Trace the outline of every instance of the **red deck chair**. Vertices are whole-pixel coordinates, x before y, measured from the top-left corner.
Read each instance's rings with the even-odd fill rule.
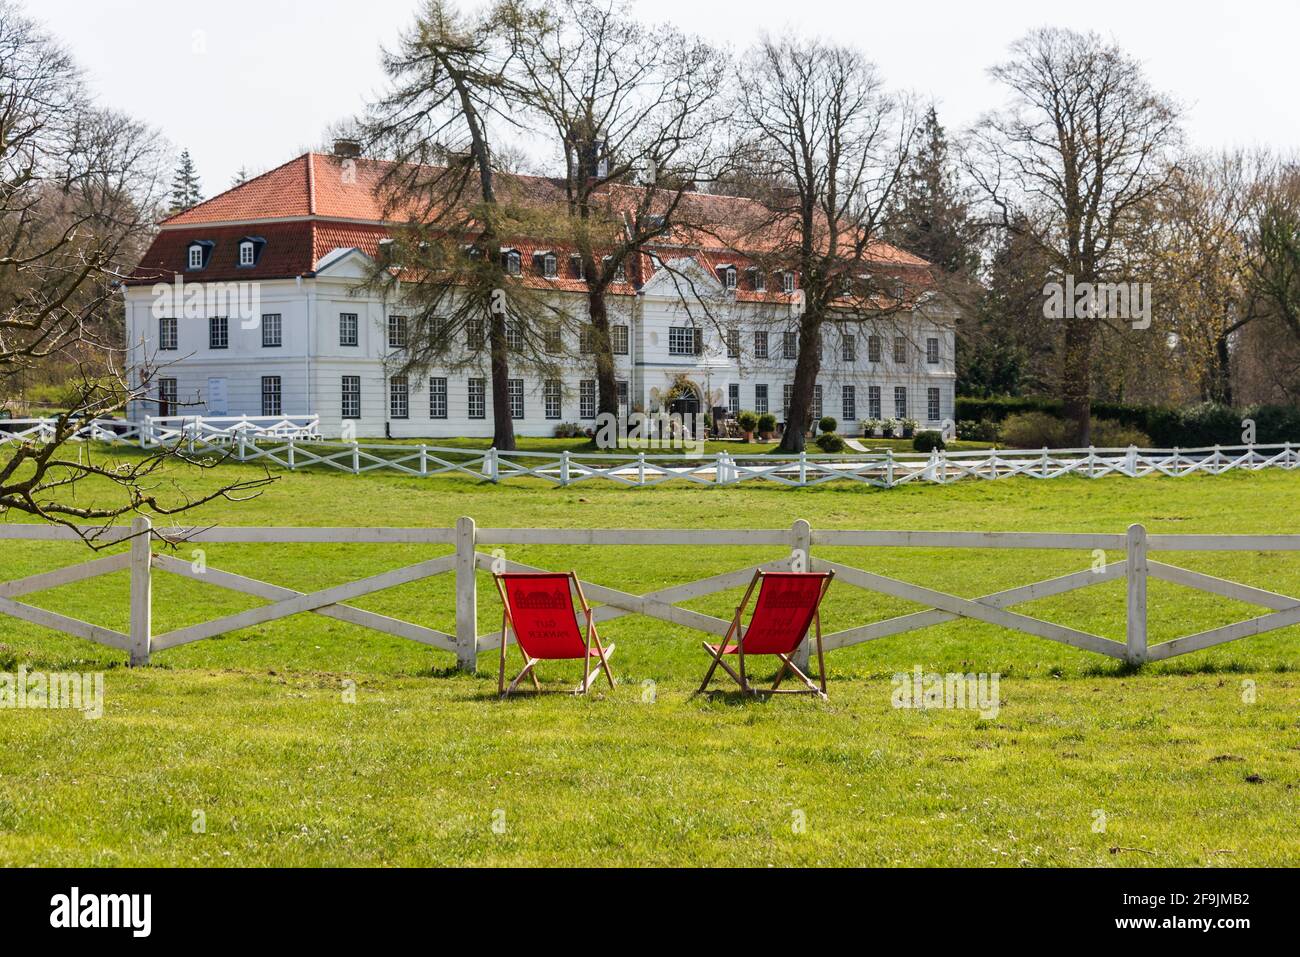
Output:
[[[834,572],[816,573],[766,572],[759,570],[755,574],[721,644],[703,643],[713,660],[697,693],[704,692],[719,665],[738,683],[744,692],[753,694],[810,693],[827,699],[819,607],[834,576]],[[745,657],[757,654],[778,656],[782,663],[771,689],[754,689],[748,682]],[[815,629],[820,688],[793,662],[792,656],[811,628]],[[741,618],[757,585],[759,593],[748,627],[742,627]],[[807,687],[782,689],[780,685],[788,673],[793,673]],[[732,668],[725,659],[729,655],[737,655],[738,670]]]
[[[606,649],[602,645],[593,620],[593,612],[574,573],[503,573],[494,575],[503,604],[503,618],[498,690],[502,697],[510,695],[525,677],[530,677],[536,690],[542,690],[534,669],[541,660],[583,660],[583,680],[573,693],[585,694],[598,675],[597,665],[603,671],[612,689],[615,684],[607,660],[614,650],[613,643]],[[524,660],[524,667],[507,688],[505,680],[507,631],[513,632]],[[580,629],[573,601],[576,592],[585,621],[585,633]]]

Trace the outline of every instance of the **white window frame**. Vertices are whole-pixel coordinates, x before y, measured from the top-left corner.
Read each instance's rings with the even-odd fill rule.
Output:
[[[906,386],[896,386],[894,392],[894,406],[895,418],[901,420],[908,418],[908,400]]]
[[[596,418],[597,400],[596,379],[584,379],[579,381],[579,418],[584,420]]]
[[[410,415],[409,394],[409,378],[404,375],[395,375],[389,378],[389,418],[394,419],[409,419]]]
[[[174,351],[178,349],[178,320],[174,317],[159,317],[159,351]]]
[[[523,420],[526,414],[524,391],[524,382],[522,378],[507,378],[507,392],[511,418],[515,420]]]
[[[926,345],[926,360],[928,365],[936,365],[940,363],[940,340],[936,337],[928,337]]]
[[[699,329],[693,326],[670,326],[669,331],[669,354],[677,356],[690,355],[699,355]]]
[[[798,356],[798,337],[796,332],[787,331],[783,333],[782,348],[782,355],[784,360],[796,360]]]
[[[766,414],[769,410],[769,402],[768,385],[765,383],[759,383],[754,386],[755,391],[754,396],[754,411],[759,414]]]
[[[929,387],[927,390],[927,422],[936,422],[940,420],[941,412],[941,390],[937,387]]]
[[[228,317],[209,317],[209,350],[229,350],[229,324]]]
[[[486,380],[482,378],[468,378],[467,383],[467,417],[471,419],[486,419]]]
[[[255,265],[256,256],[255,249],[255,244],[251,241],[246,240],[240,242],[239,249],[239,266],[246,267]]]
[[[201,244],[195,243],[188,246],[187,257],[187,270],[193,270],[202,269],[204,264],[204,248]]]
[[[261,416],[281,416],[283,407],[282,377],[278,376],[261,376]]]
[[[629,354],[629,327],[625,324],[615,324],[610,327],[611,343],[612,353],[616,355],[625,355]]]
[[[341,379],[340,406],[342,419],[361,419],[361,377],[356,375],[343,375]]]
[[[756,331],[754,334],[754,359],[765,359],[769,358],[769,337],[767,331]]]
[[[359,317],[357,313],[339,313],[339,347],[350,348],[359,346]]]
[[[841,423],[855,423],[857,419],[856,412],[856,390],[854,385],[846,384],[841,387],[841,409],[842,413],[841,418]]]
[[[558,379],[549,379],[544,381],[544,417],[548,420],[558,420],[562,418],[562,382]]]
[[[280,348],[283,344],[283,327],[281,314],[276,313],[272,314],[263,314],[261,318],[262,330],[262,348]]]
[[[429,418],[434,419],[448,419],[448,387],[447,377],[429,377]]]
[[[402,314],[390,314],[388,318],[387,333],[388,349],[405,349],[409,340],[407,316]]]
[[[881,420],[883,417],[882,413],[883,409],[882,404],[882,390],[880,386],[876,385],[872,385],[868,387],[868,418],[875,420]]]

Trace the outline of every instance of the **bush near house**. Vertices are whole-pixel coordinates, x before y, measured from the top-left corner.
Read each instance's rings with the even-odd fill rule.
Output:
[[[925,453],[946,449],[946,444],[941,433],[933,430],[926,430],[918,433],[914,438],[912,443],[914,451]]]
[[[815,443],[824,453],[841,453],[846,447],[844,439],[833,431],[824,431],[815,439]],[[823,418],[823,424],[827,421]]]
[[[1255,442],[1261,443],[1300,442],[1300,407],[1279,405],[1258,405],[1237,409],[1214,403],[1204,403],[1184,408],[1132,405],[1120,403],[1094,402],[1091,409],[1096,420],[1109,420],[1145,435],[1152,446],[1193,448],[1218,444],[1243,445],[1244,421],[1255,422]],[[1063,408],[1061,400],[1029,397],[1002,397],[984,398],[958,397],[955,410],[957,421],[1002,423],[1010,416],[1036,411],[1062,420]],[[1094,445],[1103,445],[1094,435]]]
[[[818,427],[820,432],[825,433],[834,433],[838,427],[838,422],[833,416],[824,416],[819,420]]]

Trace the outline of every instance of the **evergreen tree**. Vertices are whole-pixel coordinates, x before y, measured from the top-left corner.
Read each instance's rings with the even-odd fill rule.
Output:
[[[250,173],[245,165],[241,165],[236,174],[232,177],[231,188],[237,187],[248,181],[250,177]]]
[[[930,262],[947,274],[973,275],[979,264],[979,248],[975,229],[969,218],[968,199],[949,156],[947,137],[938,120],[936,109],[931,105],[922,123],[917,148],[912,155],[903,176],[889,219],[887,237],[890,242]]]
[[[178,212],[189,208],[202,201],[201,187],[196,169],[188,150],[183,150],[181,154],[176,172],[172,182],[171,200],[172,212]]]

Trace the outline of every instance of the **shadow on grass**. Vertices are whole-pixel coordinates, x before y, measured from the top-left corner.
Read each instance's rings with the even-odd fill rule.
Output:
[[[1151,663],[1136,665],[1125,662],[1100,663],[1087,666],[1081,672],[1082,676],[1090,678],[1123,678],[1137,675],[1162,676],[1185,676],[1254,673],[1269,671],[1276,673],[1285,673],[1298,670],[1296,665],[1281,660],[1270,666],[1257,665],[1253,666],[1237,660],[1222,661],[1204,661],[1182,664],[1163,664]]]

